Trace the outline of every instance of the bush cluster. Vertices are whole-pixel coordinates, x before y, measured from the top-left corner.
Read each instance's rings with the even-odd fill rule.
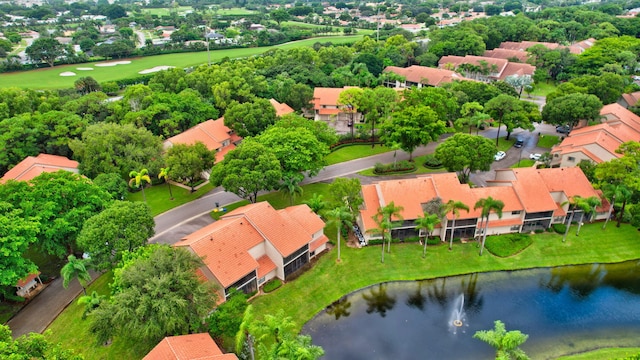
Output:
[[[385,174],[403,172],[408,172],[415,171],[416,165],[413,163],[406,160],[402,160],[395,163],[388,164],[376,163],[374,167],[374,174]]]
[[[553,224],[552,227],[555,232],[559,234],[564,234],[566,231],[566,225],[562,223],[558,223],[560,224]]]
[[[263,292],[268,293],[273,291],[277,289],[282,286],[282,284],[281,280],[277,278],[274,278],[270,280],[263,286]]]
[[[515,233],[513,234],[506,234],[487,237],[485,246],[487,250],[496,256],[501,257],[508,257],[517,254],[532,244],[532,238],[526,234]]]
[[[432,154],[430,154],[425,156],[424,166],[427,168],[435,169],[442,168],[442,163]]]

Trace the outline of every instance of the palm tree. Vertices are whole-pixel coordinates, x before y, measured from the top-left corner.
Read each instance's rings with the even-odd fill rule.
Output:
[[[579,220],[576,236],[579,236],[579,234],[581,227],[583,223],[584,215],[586,214],[590,215],[596,212],[595,207],[601,204],[601,200],[598,197],[594,196],[590,197],[582,200],[581,206],[583,210],[580,221]]]
[[[393,225],[391,221],[384,217],[377,214],[371,218],[377,223],[377,228],[369,230],[373,233],[379,233],[382,237],[382,249],[381,262],[384,263],[384,254],[385,242],[387,237],[391,238],[390,233]]]
[[[480,199],[476,202],[474,206],[474,210],[480,208],[482,209],[481,214],[481,218],[485,219],[484,224],[484,228],[481,245],[480,254],[482,256],[488,229],[489,218],[491,211],[495,211],[498,216],[498,218],[502,218],[502,209],[504,208],[504,204],[501,200],[493,199],[490,195],[489,197]]]
[[[161,179],[165,179],[166,182],[168,186],[170,194],[170,200],[174,200],[172,193],[169,176],[170,168],[171,167],[163,167],[165,168],[160,168],[160,173],[158,174],[158,178]]]
[[[422,217],[418,217],[415,221],[416,229],[421,230],[426,230],[426,235],[424,241],[423,259],[426,255],[427,242],[436,226],[440,221],[440,217],[436,214],[429,214],[425,212]]]
[[[146,202],[146,197],[144,191],[145,183],[152,183],[148,174],[148,170],[143,168],[138,172],[134,170],[130,172],[129,177],[130,177],[129,186],[136,188],[141,188],[144,202]]]
[[[604,187],[603,188],[605,196],[611,199],[611,203],[607,218],[604,223],[602,229],[606,229],[605,228],[612,214],[614,206],[615,201],[622,201],[622,206],[621,211],[618,217],[617,227],[619,227],[626,203],[631,197],[632,193],[625,185],[621,184],[615,185],[609,184]]]
[[[279,186],[279,190],[285,194],[289,196],[291,206],[293,205],[296,194],[301,195],[303,194],[303,189],[299,185],[301,178],[295,175],[285,175],[282,180],[282,182]]]
[[[69,283],[73,278],[77,278],[79,283],[82,287],[84,295],[86,295],[86,286],[89,281],[91,281],[91,276],[87,269],[87,265],[84,259],[78,259],[73,255],[69,255],[67,264],[63,266],[60,272],[63,279],[63,286],[65,289],[68,288]]]
[[[86,305],[82,315],[82,319],[85,319],[88,314],[99,306],[100,304],[106,297],[105,295],[99,295],[96,291],[92,291],[91,295],[85,295],[79,298],[77,302],[80,305]]]
[[[473,337],[487,343],[496,349],[496,360],[508,360],[512,359],[521,360],[526,360],[530,358],[518,347],[521,345],[528,339],[528,335],[524,334],[519,331],[511,331],[507,332],[504,323],[497,319],[494,323],[494,330],[481,330],[476,332]]]
[[[453,215],[449,247],[449,250],[452,250],[452,245],[454,236],[455,224],[456,219],[460,214],[459,210],[465,210],[469,213],[469,207],[465,204],[459,201],[449,200],[444,206],[445,214],[451,212]],[[445,233],[446,235],[446,228]]]
[[[476,114],[471,118],[471,123],[476,129],[476,135],[480,134],[479,133],[480,128],[488,126],[490,123],[491,116],[485,113],[481,112]]]
[[[583,212],[588,205],[587,205],[583,198],[578,195],[572,197],[567,201],[564,202],[560,205],[563,206],[569,203],[569,209],[571,212],[568,223],[566,225],[565,233],[564,233],[562,241],[565,242],[572,222],[576,211],[579,207]]]
[[[244,313],[243,318],[238,331],[236,335],[236,353],[240,355],[243,351],[245,344],[247,344],[249,351],[251,360],[255,360],[254,338],[250,331],[254,318],[252,305],[248,305]]]
[[[323,210],[324,210],[329,206],[328,202],[323,199],[323,195],[315,192],[311,198],[303,202],[304,204],[308,205],[313,212],[322,217]]]
[[[353,223],[352,213],[345,207],[341,206],[327,212],[326,215],[329,220],[327,224],[328,225],[336,226],[337,230],[337,236],[338,254],[337,261],[340,262],[341,260],[340,250],[341,248],[341,234],[343,226],[351,227]]]
[[[384,218],[392,227],[394,224],[392,218],[396,217],[396,219],[401,221],[402,219],[401,212],[405,209],[401,206],[395,206],[393,201],[383,207],[378,208],[378,211],[375,217]],[[390,253],[391,237],[391,226],[389,231],[387,251]]]

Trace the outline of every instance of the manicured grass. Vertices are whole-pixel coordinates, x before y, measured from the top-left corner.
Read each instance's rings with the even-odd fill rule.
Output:
[[[63,344],[64,348],[72,349],[82,354],[86,360],[97,359],[140,359],[156,344],[149,344],[137,343],[124,338],[115,338],[112,344],[108,346],[104,346],[100,344],[96,344],[96,339],[88,330],[90,319],[88,318],[84,320],[81,318],[84,310],[84,305],[78,305],[76,298],[54,321],[48,328],[52,333],[46,336],[51,342]],[[110,294],[109,284],[111,283],[113,278],[112,273],[109,272],[96,279],[87,289],[88,294],[95,291],[102,295],[106,295]]]
[[[217,14],[220,15],[247,15],[256,13],[255,11],[246,9],[247,8],[232,8],[228,9],[221,9],[217,10]]]
[[[486,250],[499,257],[507,257],[512,256],[520,252],[532,244],[532,237],[525,234],[504,234],[506,235],[488,236],[485,243]]]
[[[411,174],[418,174],[437,173],[447,171],[443,168],[433,169],[424,166],[425,159],[429,155],[423,155],[412,158],[416,165],[416,170],[408,173]],[[364,176],[369,176],[373,177],[380,176],[403,176],[407,174],[407,172],[404,172],[396,174],[392,173],[382,174],[382,175],[374,173],[374,168],[370,168],[357,173]]]
[[[537,145],[540,147],[547,148],[552,148],[552,147],[560,142],[560,138],[558,136],[552,135],[540,135],[539,140]]]
[[[190,6],[178,6],[180,7],[172,8],[174,7],[168,8],[148,8],[142,9],[142,13],[159,16],[159,17],[166,16],[170,15],[172,12],[176,12],[177,14],[184,15],[187,11],[191,11],[194,9]]]
[[[392,151],[388,147],[378,145],[372,148],[370,144],[366,145],[362,145],[354,145],[342,147],[332,152],[324,158],[328,165],[331,165],[356,159],[370,156],[382,153]]]
[[[558,360],[604,360],[623,359],[627,357],[635,355],[640,354],[640,348],[634,347],[636,348],[610,348],[600,349],[583,353],[572,355],[559,357]]]
[[[551,83],[539,83],[534,86],[534,90],[531,93],[531,95],[538,96],[545,96],[554,91],[555,91],[556,87],[555,84]],[[527,97],[526,93],[523,93],[523,97]]]
[[[498,151],[505,151],[505,152],[512,147],[516,140],[515,136],[511,136],[509,140],[506,140],[506,137],[500,137],[498,141]],[[492,139],[495,144],[495,139],[496,138]]]
[[[370,246],[360,249],[342,247],[342,263],[335,263],[337,251],[332,251],[322,257],[314,267],[292,282],[286,284],[276,292],[259,297],[253,301],[256,314],[272,314],[282,309],[297,322],[298,329],[320,311],[346,294],[371,285],[388,281],[425,279],[478,272],[508,270],[600,262],[601,263],[618,262],[640,258],[640,246],[638,246],[638,230],[628,225],[623,225],[620,229],[610,225],[606,230],[601,230],[602,223],[585,224],[579,237],[570,236],[566,243],[562,243],[560,234],[545,233],[533,235],[533,244],[518,254],[507,258],[500,258],[485,252],[483,256],[478,255],[479,250],[476,243],[458,244],[450,252],[446,244],[428,247],[426,260],[422,258],[422,247],[418,244],[393,244],[390,254],[385,254],[385,263],[380,263],[380,246]],[[328,230],[327,235],[331,236],[332,231]]]
[[[535,164],[535,160],[529,159],[521,159],[519,162],[514,164],[515,165],[510,166],[510,168],[516,168],[531,167]]]
[[[171,209],[196,199],[204,195],[214,187],[211,184],[207,182],[207,184],[198,190],[192,193],[188,190],[172,185],[171,190],[173,194],[174,200],[170,200],[170,196],[167,183],[155,185],[145,189],[145,195],[153,217]],[[142,192],[138,190],[138,192],[128,194],[127,200],[132,201],[143,201]]]
[[[182,68],[200,65],[207,63],[207,51],[201,52],[169,54],[126,59],[132,62],[130,64],[105,67],[96,67],[94,63],[63,65],[35,70],[19,72],[0,74],[0,87],[13,87],[37,89],[49,89],[70,88],[74,86],[74,81],[83,76],[90,76],[99,82],[115,81],[139,76],[138,72],[143,70],[165,65]],[[212,62],[219,61],[225,57],[234,58],[241,58],[261,54],[273,48],[287,49],[304,46],[311,46],[317,42],[331,42],[335,44],[351,43],[358,40],[364,35],[360,34],[351,36],[335,36],[317,37],[273,46],[265,47],[214,50],[210,52]],[[63,77],[58,74],[69,71],[74,72],[76,76]],[[92,67],[94,71],[78,71],[77,67]]]

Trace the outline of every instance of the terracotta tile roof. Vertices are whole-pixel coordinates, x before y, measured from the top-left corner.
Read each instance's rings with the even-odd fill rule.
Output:
[[[617,103],[614,103],[603,106],[600,112],[600,115],[606,118],[605,122],[614,125],[618,123],[622,123],[630,127],[635,131],[640,133],[640,117],[636,115],[632,112]]]
[[[553,213],[553,216],[556,217],[561,216],[565,216],[567,213],[564,209],[561,203],[556,203],[556,208]]]
[[[62,156],[46,154],[39,154],[37,157],[29,156],[5,173],[1,179],[2,181],[11,180],[17,180],[26,181],[30,180],[44,172],[54,172],[60,170],[65,170],[77,173],[78,171],[78,162]]]
[[[194,334],[166,337],[151,350],[143,359],[147,360],[237,360],[236,354],[223,354],[208,333],[201,333],[199,334]]]
[[[536,67],[529,64],[523,63],[508,62],[508,64],[500,75],[500,80],[504,80],[507,76],[522,76],[526,75],[531,76],[534,74]]]
[[[508,226],[519,225],[523,223],[521,218],[507,218],[509,219],[504,219],[490,220],[489,223],[488,227],[490,228],[495,227],[501,227]]]
[[[295,206],[291,206],[279,211],[288,213],[291,218],[297,222],[311,234],[315,233],[323,229],[325,225],[324,221],[316,214],[306,205],[299,205]]]
[[[375,183],[370,185],[362,185],[363,206],[360,211],[361,218],[363,227],[362,232],[366,232],[376,228],[378,226],[372,218],[376,213],[378,208],[380,205],[380,200],[377,193]]]
[[[352,88],[358,88],[354,87],[345,86],[344,88],[330,88],[318,87],[314,88],[313,98],[311,102],[314,106],[314,110],[319,110],[321,114],[330,114],[329,110],[336,111],[335,107],[338,105],[338,99],[340,94],[345,90]],[[323,108],[323,106],[330,106],[333,108]]]
[[[28,275],[28,276],[24,278],[19,280],[16,284],[17,287],[23,287],[33,280],[38,277],[41,273],[40,271],[36,271],[35,273],[32,273]]]
[[[193,127],[179,134],[169,138],[164,142],[174,144],[182,144],[191,145],[199,141],[203,143],[210,150],[218,150],[223,146],[222,143],[226,140],[230,141],[229,128],[224,125],[224,118],[222,117],[216,120],[208,120]]]
[[[523,63],[527,61],[529,54],[525,51],[521,50],[517,50],[502,48],[496,48],[492,50],[486,50],[483,56],[488,57],[504,59],[508,60],[514,58],[518,59],[519,61]]]
[[[290,213],[286,210],[276,211],[267,201],[254,204],[246,205],[236,209],[222,217],[222,219],[243,218],[247,219],[252,225],[266,240],[270,242],[281,255],[285,257],[291,254],[312,240],[313,232],[309,229],[305,228],[302,224],[306,224],[318,225],[316,220],[323,222],[305,205],[299,205],[299,207],[305,207],[309,210],[305,215],[303,211],[295,210]]]
[[[498,70],[498,73],[502,73],[508,62],[507,60],[487,57],[475,56],[468,55],[463,57],[461,56],[447,55],[449,56],[444,56],[440,59],[439,64],[439,68],[445,67],[446,64],[450,64],[457,68],[462,64],[471,64],[476,66],[480,66],[480,61],[485,61],[489,66],[496,65]]]
[[[217,221],[187,236],[173,246],[181,246],[190,247],[198,256],[203,257],[204,264],[213,274],[223,287],[227,287],[259,267],[258,262],[249,254],[248,250],[264,242],[264,238],[248,221],[242,218],[236,218]]]
[[[590,48],[595,44],[596,40],[597,39],[591,38],[584,40],[569,46],[569,49],[572,54],[579,54]]]
[[[519,168],[513,170],[516,180],[512,184],[515,191],[523,206],[524,210],[528,213],[540,212],[553,210],[555,207],[555,202],[551,195],[546,188],[542,186],[544,182],[538,173],[532,168],[524,168],[524,171]]]
[[[273,262],[267,255],[264,255],[257,260],[257,261],[259,265],[257,276],[259,278],[261,278],[275,269],[276,269],[276,265]]]
[[[236,145],[232,143],[231,144],[227,146],[222,148],[218,151],[215,154],[215,163],[221,162],[229,151],[236,149]]]
[[[601,130],[599,131],[590,131],[582,132],[577,134],[573,133],[562,141],[558,146],[554,147],[554,153],[560,153],[564,154],[577,151],[575,150],[581,148],[593,152],[592,147],[600,147],[609,153],[613,157],[621,157],[621,154],[615,153],[623,141],[613,135],[610,131]]]
[[[296,112],[290,106],[285,103],[280,103],[274,99],[269,99],[270,102],[274,108],[277,116],[281,116]]]
[[[549,192],[563,192],[568,198],[577,195],[585,198],[598,195],[582,171],[579,167],[569,167],[567,168],[532,169],[526,169],[537,171],[547,188]],[[525,168],[521,168],[520,171]]]
[[[556,43],[544,42],[527,41],[517,42],[511,42],[507,41],[500,44],[499,48],[504,49],[516,50],[525,51],[531,47],[537,45],[542,45],[551,50],[557,49],[562,46]]]
[[[407,68],[403,68],[394,66],[387,66],[383,72],[392,72],[404,77],[408,82],[427,84],[431,86],[438,86],[444,83],[449,83],[456,80],[469,80],[462,75],[450,70],[433,68],[423,66],[413,65]]]
[[[640,100],[640,91],[638,91],[638,92],[622,94],[622,97],[629,106],[635,106]]]
[[[324,244],[326,244],[329,240],[327,236],[323,234],[322,236],[315,240],[314,240],[310,243],[310,247],[309,249],[310,251],[314,251]]]
[[[514,188],[510,186],[491,186],[487,187],[479,188],[474,188],[473,191],[477,199],[486,198],[490,196],[494,199],[502,201],[504,203],[503,212],[508,212],[522,210],[524,209],[524,207],[517,195]],[[473,208],[475,204],[470,204],[470,208]],[[479,208],[478,211],[482,211]]]

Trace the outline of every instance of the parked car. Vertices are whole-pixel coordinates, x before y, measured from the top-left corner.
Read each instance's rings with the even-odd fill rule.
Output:
[[[515,144],[514,142],[514,147],[519,148],[521,148],[524,144],[524,139],[522,138],[517,138]]]
[[[560,125],[556,127],[556,132],[564,134],[568,134],[570,130],[570,127],[567,125]]]
[[[503,151],[498,151],[494,156],[495,161],[499,161],[505,158],[506,157],[506,153]]]
[[[534,154],[530,154],[529,157],[531,159],[537,161],[541,158],[542,155],[539,153],[532,153]]]

